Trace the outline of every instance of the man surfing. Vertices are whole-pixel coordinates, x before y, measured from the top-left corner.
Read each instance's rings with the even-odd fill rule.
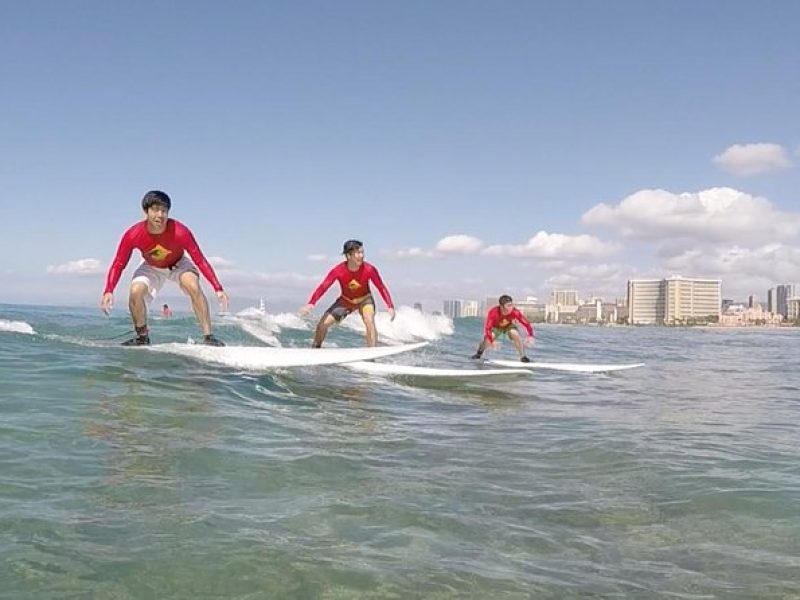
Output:
[[[307,304],[300,308],[300,314],[307,315],[316,303],[321,298],[334,282],[338,281],[341,287],[341,294],[327,310],[317,324],[313,344],[313,348],[320,348],[330,327],[342,320],[353,311],[358,310],[366,328],[366,344],[371,347],[377,345],[377,332],[374,321],[375,305],[369,285],[371,280],[379,292],[393,321],[395,317],[395,311],[391,297],[376,268],[364,260],[363,244],[357,240],[347,240],[342,247],[346,260],[333,267],[311,296]]]
[[[130,346],[151,344],[147,324],[147,302],[152,300],[167,280],[175,281],[191,300],[193,310],[204,334],[203,343],[214,346],[225,346],[223,342],[213,335],[207,300],[200,286],[198,269],[212,286],[223,309],[227,308],[228,298],[213,269],[201,251],[191,231],[179,221],[168,217],[172,202],[168,195],[161,191],[149,191],[143,198],[142,203],[145,219],[131,226],[123,235],[116,253],[107,273],[106,282],[100,305],[102,311],[108,315],[113,307],[113,292],[131,256],[133,249],[138,249],[142,253],[143,261],[134,273],[129,292],[129,307],[136,335],[122,344]],[[186,251],[192,260],[185,256]]]
[[[532,325],[519,310],[514,307],[513,300],[510,295],[501,295],[498,301],[498,305],[489,310],[486,317],[484,327],[484,336],[479,345],[477,351],[471,358],[476,360],[481,358],[484,351],[489,347],[497,348],[496,338],[502,335],[507,335],[511,340],[520,355],[520,361],[526,363],[531,361],[525,354],[525,347],[532,345],[534,338],[534,333]],[[527,337],[524,343],[514,323],[518,323],[524,327],[527,333]]]

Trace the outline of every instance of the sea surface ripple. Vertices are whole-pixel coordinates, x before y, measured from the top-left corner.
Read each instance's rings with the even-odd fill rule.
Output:
[[[545,362],[646,363],[642,368],[611,374],[535,372],[529,377],[497,381],[419,380],[368,376],[336,366],[249,372],[182,357],[122,347],[112,338],[130,327],[122,314],[108,321],[89,309],[0,305],[0,598],[437,598],[800,598],[800,376],[798,372],[798,330],[539,326],[532,356]],[[453,368],[475,368],[467,358],[482,334],[478,319],[462,319],[443,328],[427,319],[409,317],[396,339],[432,339],[424,350],[390,359],[402,363]],[[260,345],[254,327],[289,347],[309,344],[308,323],[272,316],[259,323],[249,316],[220,319],[216,332],[230,344]],[[199,333],[189,313],[151,324],[155,341],[183,342]],[[360,332],[340,327],[330,335],[331,344],[360,346]],[[496,355],[512,358],[508,342]]]

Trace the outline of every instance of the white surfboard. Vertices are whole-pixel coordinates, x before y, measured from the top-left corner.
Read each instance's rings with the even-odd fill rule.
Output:
[[[348,348],[289,348],[234,346],[216,347],[199,344],[161,344],[143,347],[151,351],[180,355],[211,363],[249,370],[264,370],[279,368],[336,364],[367,360],[389,356],[417,349],[426,346],[428,341],[411,344],[391,346]]]
[[[522,369],[460,369],[438,368],[410,365],[370,362],[351,362],[343,366],[356,371],[377,375],[422,377],[437,378],[453,378],[464,379],[487,378],[504,378],[530,375],[530,371]]]
[[[510,360],[492,359],[485,361],[493,365],[512,368],[553,370],[567,372],[583,372],[588,373],[621,371],[640,367],[644,366],[644,363],[624,364],[591,364],[569,363],[555,363],[537,362],[523,363],[518,360]]]

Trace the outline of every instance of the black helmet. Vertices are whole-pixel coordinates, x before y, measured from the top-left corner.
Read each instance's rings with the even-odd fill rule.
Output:
[[[171,201],[168,195],[162,191],[154,190],[146,193],[142,200],[142,207],[145,212],[152,206],[158,204],[164,206],[167,210],[171,210]]]

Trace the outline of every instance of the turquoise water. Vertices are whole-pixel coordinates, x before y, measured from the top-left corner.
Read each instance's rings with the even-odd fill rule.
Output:
[[[529,378],[487,383],[370,378],[336,366],[253,373],[139,349],[120,348],[109,337],[129,330],[124,314],[105,320],[93,309],[0,306],[0,598],[437,598],[792,598],[800,596],[800,384],[797,330],[731,330],[540,326],[532,357],[549,362],[646,362],[646,367],[616,374],[564,374],[537,372]],[[467,368],[482,325],[476,318],[457,321],[454,327],[405,313],[394,326],[397,340],[434,339],[428,348],[393,360],[415,364]],[[216,332],[229,343],[256,345],[273,336],[286,346],[308,344],[308,325],[287,315],[253,316],[221,318]],[[199,333],[190,315],[152,324],[154,342],[185,341]],[[359,332],[339,327],[328,339],[341,347],[361,344]],[[513,356],[509,343],[496,355]]]

